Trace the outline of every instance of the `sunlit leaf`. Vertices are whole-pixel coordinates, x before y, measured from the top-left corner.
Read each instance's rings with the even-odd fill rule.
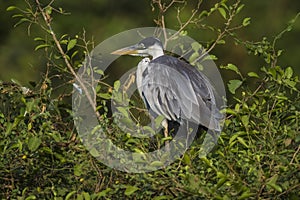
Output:
[[[11,11],[17,9],[17,7],[15,6],[10,6],[5,10],[7,11]]]
[[[246,147],[246,148],[250,148],[249,147],[245,141],[242,137],[237,137],[237,139],[239,142],[240,143]]]
[[[89,151],[91,155],[95,157],[99,157],[100,155],[100,154],[98,150],[94,148],[93,148]]]
[[[129,117],[129,115],[127,109],[124,107],[117,107],[117,109],[121,114],[127,118]]]
[[[156,167],[160,167],[164,165],[164,163],[160,161],[152,161],[154,162],[150,163],[150,165]]]
[[[249,25],[251,21],[250,22],[251,18],[249,17],[246,18],[245,17],[242,23],[243,26],[248,26]]]
[[[245,127],[247,127],[249,123],[249,116],[247,115],[243,115],[241,119],[242,122]]]
[[[282,192],[282,188],[278,185],[276,183],[279,176],[277,175],[279,174],[275,174],[275,175],[271,177],[267,183],[267,185],[279,192]]]
[[[40,145],[42,141],[41,140],[39,137],[35,136],[32,136],[34,137],[29,138],[28,143],[28,147],[30,151],[36,151]]]
[[[76,46],[77,40],[78,39],[73,39],[69,41],[67,47],[67,51],[72,50],[70,49],[74,48],[75,44]]]
[[[107,93],[101,93],[97,95],[100,95],[98,96],[104,99],[110,99],[111,98],[111,94]]]
[[[221,14],[224,19],[226,19],[226,15],[227,17],[225,9],[221,7],[219,7],[218,10],[220,14]]]
[[[70,198],[75,195],[77,191],[73,191],[69,192],[66,196],[65,199],[66,200],[72,199]]]
[[[219,40],[218,39],[217,44],[225,44],[226,43],[225,40]]]
[[[129,196],[139,189],[138,187],[132,186],[127,186],[124,194],[127,196]]]
[[[86,192],[82,192],[82,196],[84,197],[84,200],[90,200],[91,199],[90,194]]]
[[[120,81],[118,80],[114,82],[114,88],[117,92],[119,90],[120,86]]]
[[[254,72],[250,72],[249,71],[248,76],[251,77],[259,78],[258,74]]]
[[[244,4],[241,5],[237,8],[236,13],[237,14],[244,8]]]
[[[37,51],[37,50],[49,47],[51,46],[48,44],[42,44],[40,45],[39,45],[35,47],[35,51]]]
[[[235,94],[236,90],[242,85],[242,81],[240,80],[230,80],[228,84],[228,88],[231,93],[234,94]]]
[[[191,45],[193,50],[196,52],[198,52],[202,47],[202,45],[197,42],[193,42]]]
[[[285,74],[284,72],[286,78],[289,79],[293,76],[293,69],[291,67],[287,67],[285,70]]]
[[[240,72],[236,65],[230,63],[225,66],[220,66],[221,69],[224,69],[231,70],[237,73],[238,75]]]

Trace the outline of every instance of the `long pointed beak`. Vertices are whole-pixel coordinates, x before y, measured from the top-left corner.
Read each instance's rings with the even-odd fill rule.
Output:
[[[119,49],[115,51],[111,52],[111,54],[118,55],[135,55],[139,53],[137,48],[136,45],[132,45],[134,46],[131,46]]]

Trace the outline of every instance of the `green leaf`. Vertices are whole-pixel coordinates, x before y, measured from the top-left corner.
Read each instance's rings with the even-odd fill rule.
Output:
[[[86,192],[82,192],[82,196],[84,197],[84,200],[90,200],[91,199],[90,194]]]
[[[82,165],[80,164],[76,164],[74,167],[74,175],[77,176],[81,176],[82,172]]]
[[[241,86],[242,82],[241,80],[230,80],[228,84],[228,88],[231,93],[234,94],[235,94],[236,89],[237,89]]]
[[[127,186],[126,190],[125,191],[125,195],[128,196],[129,196],[139,189],[138,187],[132,186]]]
[[[243,145],[247,148],[249,148],[249,147],[246,143],[244,139],[241,137],[237,137],[237,140]]]
[[[33,200],[37,199],[35,195],[30,195],[24,200]]]
[[[78,39],[73,39],[71,40],[70,40],[67,46],[67,51],[72,50],[70,49],[74,48],[75,44],[76,46],[77,40]]]
[[[271,177],[269,181],[268,180],[267,185],[279,192],[282,192],[282,188],[278,185],[276,183],[278,178],[278,174],[275,174],[275,175]]]
[[[230,63],[225,66],[220,66],[221,69],[224,69],[231,70],[237,73],[238,74],[240,74],[240,72],[237,67],[233,64]]]
[[[296,89],[295,86],[296,86],[297,82],[289,80],[285,80],[284,82],[289,86]]]
[[[289,79],[293,76],[293,69],[290,67],[289,67],[285,69],[285,73],[284,73],[286,78]]]
[[[256,193],[252,193],[248,190],[246,191],[245,191],[240,195],[238,199],[241,200],[245,199],[249,199],[249,197],[253,197],[257,194]]]
[[[126,117],[127,118],[129,118],[129,116],[126,108],[122,107],[116,107],[119,112],[123,114],[122,115]]]
[[[16,27],[25,22],[27,22],[31,23],[32,22],[28,19],[26,18],[22,18],[13,26]],[[14,16],[13,15],[13,17],[14,17]]]
[[[198,52],[202,47],[202,45],[197,42],[193,42],[191,45],[192,49],[196,52]]]
[[[80,194],[78,194],[76,200],[84,200],[83,196]]]
[[[78,54],[78,51],[74,51],[71,56],[71,60],[72,59]]]
[[[35,36],[34,41],[41,41],[45,42],[45,39],[44,39],[40,37],[36,37]]]
[[[99,157],[100,155],[98,150],[94,148],[93,148],[89,151],[91,155],[95,157]]]
[[[189,33],[185,30],[182,30],[180,33],[180,36],[185,36]]]
[[[70,192],[66,195],[65,200],[67,200],[71,199],[71,198],[75,193],[76,195],[76,191],[71,191],[73,192]]]
[[[159,116],[156,118],[155,118],[154,122],[155,120],[155,127],[156,129],[160,127],[162,123],[162,122],[165,118],[165,117],[161,115]]]
[[[114,82],[114,88],[117,92],[119,90],[120,86],[120,81],[118,80]]]
[[[225,40],[217,40],[217,44],[225,44],[226,43]]]
[[[254,77],[259,78],[258,74],[254,72],[249,72],[248,75],[250,77]]]
[[[60,44],[61,44],[65,45],[69,43],[70,42],[66,39],[62,39],[64,40],[60,40]]]
[[[249,25],[250,23],[251,18],[250,17],[244,18],[243,22],[242,23],[242,24],[244,27]]]
[[[105,99],[110,99],[111,97],[112,96],[108,93],[101,93],[100,92],[99,97]]]
[[[32,123],[30,123],[32,122],[28,123],[27,128],[27,129],[29,132],[32,128]]]
[[[10,6],[5,10],[7,11],[11,11],[17,9],[17,7],[15,6]]]
[[[217,60],[218,58],[214,55],[210,54],[210,55],[205,56],[202,61],[211,60]]]
[[[220,179],[219,180],[216,185],[215,188],[218,189],[223,185],[224,185],[227,180],[227,177],[224,177]]]
[[[241,117],[242,124],[246,127],[248,126],[249,122],[249,116],[247,115],[245,115]]]
[[[95,197],[105,197],[107,194],[108,193],[113,189],[109,188],[105,188],[107,189],[103,190],[95,195]]]
[[[30,138],[29,137],[28,146],[29,150],[32,151],[36,151],[40,145],[42,141],[41,140],[39,137],[35,136],[34,136]]]
[[[205,10],[203,11],[199,14],[199,18],[201,19],[202,17],[206,17],[210,14]]]
[[[48,15],[51,15],[52,14],[52,10],[53,10],[51,6],[47,6],[45,10]]]
[[[195,52],[190,56],[189,61],[191,63],[193,63],[199,56],[199,54],[197,50],[196,52]]]
[[[188,154],[184,154],[183,157],[182,161],[183,161],[185,164],[190,165],[192,164],[190,156]]]
[[[103,70],[99,69],[95,70],[96,73],[100,75],[104,75],[104,74]]]
[[[225,9],[220,7],[221,8],[218,8],[219,13],[221,14],[224,19],[226,19],[226,15],[227,17]]]
[[[36,51],[43,48],[50,47],[50,45],[48,44],[42,44],[40,45],[39,45],[35,47],[35,51]]]
[[[154,162],[150,163],[151,166],[156,167],[160,167],[164,165],[164,163],[160,161],[152,161]]]
[[[237,8],[236,13],[237,14],[244,8],[244,4],[242,4]]]
[[[152,134],[150,135],[155,135],[155,132],[151,127],[147,126],[143,126],[143,130],[146,134],[147,135]]]

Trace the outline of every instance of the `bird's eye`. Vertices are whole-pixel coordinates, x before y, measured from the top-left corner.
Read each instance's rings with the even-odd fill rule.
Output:
[[[145,45],[142,43],[139,44],[140,48],[145,48]]]

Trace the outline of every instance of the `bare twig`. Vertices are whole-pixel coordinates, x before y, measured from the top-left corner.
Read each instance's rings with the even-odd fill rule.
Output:
[[[102,119],[100,114],[96,109],[96,101],[92,99],[92,98],[87,88],[79,76],[77,75],[68,59],[66,54],[63,50],[61,45],[55,33],[52,28],[51,23],[51,18],[45,11],[42,7],[40,1],[38,0],[36,0],[37,7],[40,12],[42,15],[44,21],[48,29],[49,34],[51,35],[56,47],[63,58],[64,62],[66,65],[68,69],[78,82],[86,95],[88,100],[94,111],[98,119],[100,120]]]
[[[299,153],[300,149],[300,145],[299,145],[295,153],[294,153],[292,158],[289,164],[292,164],[297,154]]]
[[[239,27],[229,28],[234,17],[236,13],[236,9],[237,9],[240,3],[240,0],[238,0],[233,6],[232,12],[229,13],[229,17],[226,22],[225,25],[225,26],[222,32],[220,32],[217,38],[214,42],[209,48],[209,49],[205,51],[205,53],[193,61],[194,63],[202,59],[211,52],[222,38],[228,33],[233,30],[237,29]]]
[[[178,23],[179,21],[180,26],[179,30],[168,39],[171,40],[177,36],[179,34],[191,23],[195,16],[198,12],[202,3],[202,1],[199,1],[197,5],[196,9],[193,10],[191,16],[189,17],[190,18],[185,21],[187,22],[182,23],[179,15],[179,13],[178,11],[177,17]]]
[[[153,4],[157,4],[159,9],[159,15],[158,20],[155,20],[156,24],[161,27],[163,32],[164,38],[164,46],[165,48],[169,40],[167,34],[166,29],[165,18],[165,14],[167,11],[167,10],[171,8],[171,6],[175,4],[176,3],[183,3],[186,1],[180,0],[173,0],[168,4],[167,5],[160,0],[152,0]],[[177,32],[180,33],[180,31]]]

